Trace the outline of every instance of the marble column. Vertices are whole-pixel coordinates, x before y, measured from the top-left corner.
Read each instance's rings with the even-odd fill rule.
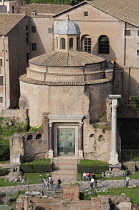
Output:
[[[49,152],[49,158],[51,158],[52,160],[53,156],[53,136],[52,123],[49,123],[49,149],[48,154]]]
[[[78,156],[79,158],[83,158],[83,123],[80,123],[78,127]]]
[[[118,158],[117,147],[117,110],[118,102],[118,98],[121,98],[121,95],[109,95],[109,98],[113,99],[112,100],[112,111],[111,126],[111,148],[110,159],[109,163],[113,165],[115,165],[119,164]]]

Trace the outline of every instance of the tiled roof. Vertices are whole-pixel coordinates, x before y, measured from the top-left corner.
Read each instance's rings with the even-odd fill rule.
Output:
[[[101,10],[123,21],[129,23],[138,27],[139,27],[139,0],[92,0],[87,2],[92,5],[100,10]]]
[[[33,12],[40,13],[50,14],[52,15],[56,14],[60,12],[68,9],[72,7],[69,5],[52,4],[43,4],[31,3],[33,4],[28,4],[21,7],[20,7],[19,11],[21,12],[19,13],[29,13]]]
[[[55,15],[56,16],[61,15],[61,14],[77,8],[78,7],[86,3],[87,3],[104,12],[118,19],[133,25],[139,27],[139,0],[88,0],[87,2],[87,0],[79,4],[74,6],[71,8],[67,9],[67,11],[60,12],[59,14]]]
[[[55,51],[54,51],[50,54],[49,55],[45,54],[31,59],[29,62],[33,64],[45,66],[68,66],[86,66],[84,65],[89,64],[98,63],[104,61],[105,59],[98,56],[93,55],[89,53],[81,51],[75,51],[71,50],[67,52]]]
[[[6,35],[19,21],[26,15],[16,14],[0,14],[0,35]]]

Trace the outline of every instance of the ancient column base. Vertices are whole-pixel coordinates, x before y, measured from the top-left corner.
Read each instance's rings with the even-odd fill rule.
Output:
[[[53,157],[53,150],[49,150],[48,153],[48,158],[52,159]]]
[[[78,157],[79,159],[83,159],[83,150],[79,150],[78,153]]]
[[[110,153],[110,159],[109,163],[113,165],[115,165],[119,164],[118,157],[118,153]]]

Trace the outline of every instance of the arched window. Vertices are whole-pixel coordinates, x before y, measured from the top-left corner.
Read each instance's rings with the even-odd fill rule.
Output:
[[[69,41],[69,48],[70,50],[73,49],[73,38],[70,38]]]
[[[99,37],[99,54],[109,54],[109,38],[105,35],[103,35]]]
[[[87,36],[85,36],[83,40],[83,48],[85,52],[91,53],[91,38]]]
[[[61,38],[61,49],[65,49],[65,38]]]

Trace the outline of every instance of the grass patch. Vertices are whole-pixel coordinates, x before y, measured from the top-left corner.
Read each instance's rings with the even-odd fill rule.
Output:
[[[96,194],[99,195],[114,195],[121,196],[122,193],[125,193],[127,197],[130,197],[132,202],[137,204],[138,206],[139,204],[139,187],[135,188],[110,188],[105,192],[100,192]]]
[[[50,174],[51,173],[25,173],[23,176],[25,180],[25,182],[32,183],[32,184],[37,183],[42,183],[42,179],[45,178],[47,181],[48,179],[48,178]]]
[[[0,178],[0,187],[10,186],[14,186],[22,184],[20,183],[22,182],[17,182],[15,183],[11,182],[7,182],[4,178]]]
[[[43,182],[43,178],[47,179],[48,180],[49,175],[52,175],[49,173],[24,173],[23,177],[25,180],[25,185],[32,184],[38,184]],[[13,182],[7,182],[4,178],[0,178],[0,187],[11,186],[15,186],[23,184],[21,182],[21,181],[15,183]]]
[[[9,164],[10,162],[10,160],[5,160],[7,161],[0,161],[0,164]]]
[[[93,160],[85,159],[84,160],[80,160],[80,163],[78,164],[82,165],[86,165],[90,166],[91,165],[97,165],[106,166],[110,165],[106,162],[101,161],[97,160]]]

